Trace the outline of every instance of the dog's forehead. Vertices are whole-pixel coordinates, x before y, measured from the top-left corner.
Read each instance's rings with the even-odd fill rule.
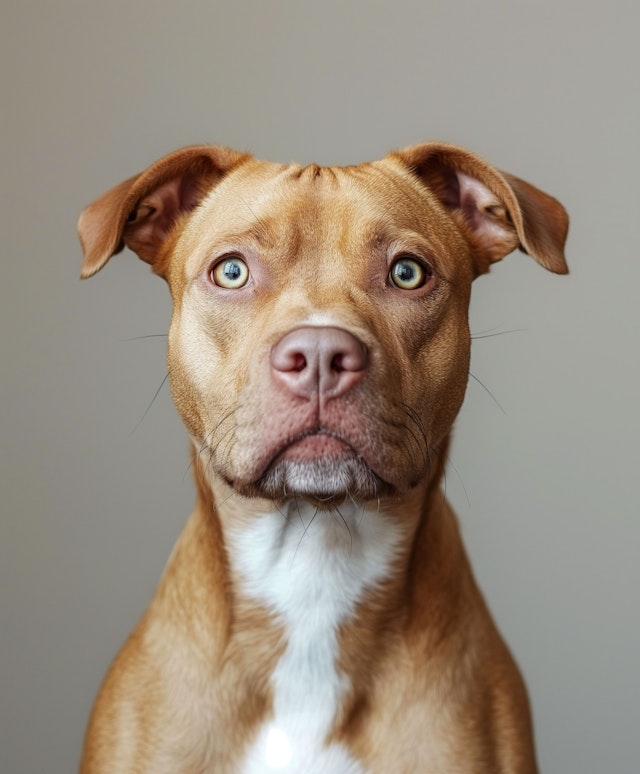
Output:
[[[212,258],[228,252],[246,253],[247,249],[281,266],[290,261],[306,261],[317,267],[320,256],[325,266],[347,259],[367,273],[374,255],[381,259],[399,251],[416,252],[428,258],[438,256],[443,276],[452,279],[461,271],[468,272],[467,260],[458,258],[467,253],[467,246],[459,231],[434,194],[401,165],[384,160],[351,167],[331,167],[284,165],[251,160],[221,180],[192,214],[179,238],[173,275],[187,281],[197,276]]]
[[[439,204],[429,191],[405,173],[382,161],[347,167],[332,167],[284,165],[253,161],[231,174],[214,189],[204,207],[202,214],[223,231],[236,234],[248,231],[265,239],[280,240],[285,233],[297,232],[321,240],[352,232],[377,238],[388,232],[407,230],[434,236],[442,230],[442,219],[432,217]]]

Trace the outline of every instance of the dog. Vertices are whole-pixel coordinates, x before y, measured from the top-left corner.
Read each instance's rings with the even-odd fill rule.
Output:
[[[175,547],[150,606],[109,669],[88,723],[81,773],[260,774],[277,771],[300,774],[531,773],[537,772],[527,693],[517,667],[490,617],[465,555],[454,515],[440,488],[450,431],[465,394],[470,359],[469,298],[473,279],[518,247],[550,271],[564,275],[568,215],[556,199],[457,146],[432,141],[395,152],[377,161],[349,167],[280,165],[220,146],[194,146],[174,152],[108,192],[82,212],[78,228],[84,255],[82,278],[91,277],[126,245],[167,281],[174,304],[168,339],[168,370],[173,398],[191,439],[197,503]]]

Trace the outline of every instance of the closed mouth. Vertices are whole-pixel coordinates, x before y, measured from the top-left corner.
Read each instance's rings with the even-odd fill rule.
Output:
[[[282,461],[286,460],[294,462],[312,462],[324,458],[345,458],[349,457],[356,458],[360,456],[353,446],[338,434],[323,428],[319,428],[302,433],[287,441],[272,458],[266,467],[265,471]]]
[[[279,500],[294,496],[310,500],[320,507],[332,507],[349,498],[362,502],[395,492],[395,488],[380,477],[353,446],[341,436],[329,430],[322,428],[305,432],[286,441],[272,458],[262,474],[250,488],[258,494]]]

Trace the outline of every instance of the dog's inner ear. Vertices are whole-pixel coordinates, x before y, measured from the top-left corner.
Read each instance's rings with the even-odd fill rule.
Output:
[[[478,179],[445,164],[436,155],[422,165],[416,171],[453,217],[472,247],[477,275],[486,272],[490,264],[499,260],[519,246],[520,242],[516,228],[512,220],[505,202]]]
[[[392,154],[404,163],[438,199],[450,214],[469,243],[476,276],[489,270],[490,266],[518,247],[550,271],[563,274],[568,271],[563,252],[568,230],[568,216],[561,204],[554,198],[517,177],[497,170],[467,150],[442,143],[427,143]]]
[[[78,231],[84,254],[84,260],[81,272],[83,278],[90,277],[102,268],[112,256],[127,246],[152,266],[156,273],[166,277],[166,252],[163,248],[168,236],[183,214],[192,211],[216,184],[233,169],[251,157],[220,146],[194,146],[179,150],[161,159],[142,173],[126,180],[113,188],[83,210],[78,223]]]
[[[123,230],[122,238],[125,244],[145,261],[153,264],[162,246],[179,216],[194,209],[213,184],[213,173],[205,174],[201,172],[187,172],[183,175],[168,180],[146,194],[128,215]]]

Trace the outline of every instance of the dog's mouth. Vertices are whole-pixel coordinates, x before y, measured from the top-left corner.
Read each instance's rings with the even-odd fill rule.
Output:
[[[314,502],[319,507],[334,507],[348,498],[359,503],[395,493],[395,488],[374,471],[358,451],[344,437],[325,429],[317,429],[299,435],[285,442],[271,458],[258,478],[246,487],[234,483],[235,488],[242,494],[265,497],[275,500],[283,500],[298,497]]]
[[[326,457],[357,457],[358,455],[353,446],[336,434],[324,429],[319,429],[310,432],[306,432],[285,443],[269,463],[267,467],[271,467],[283,461],[298,462],[311,462]]]

